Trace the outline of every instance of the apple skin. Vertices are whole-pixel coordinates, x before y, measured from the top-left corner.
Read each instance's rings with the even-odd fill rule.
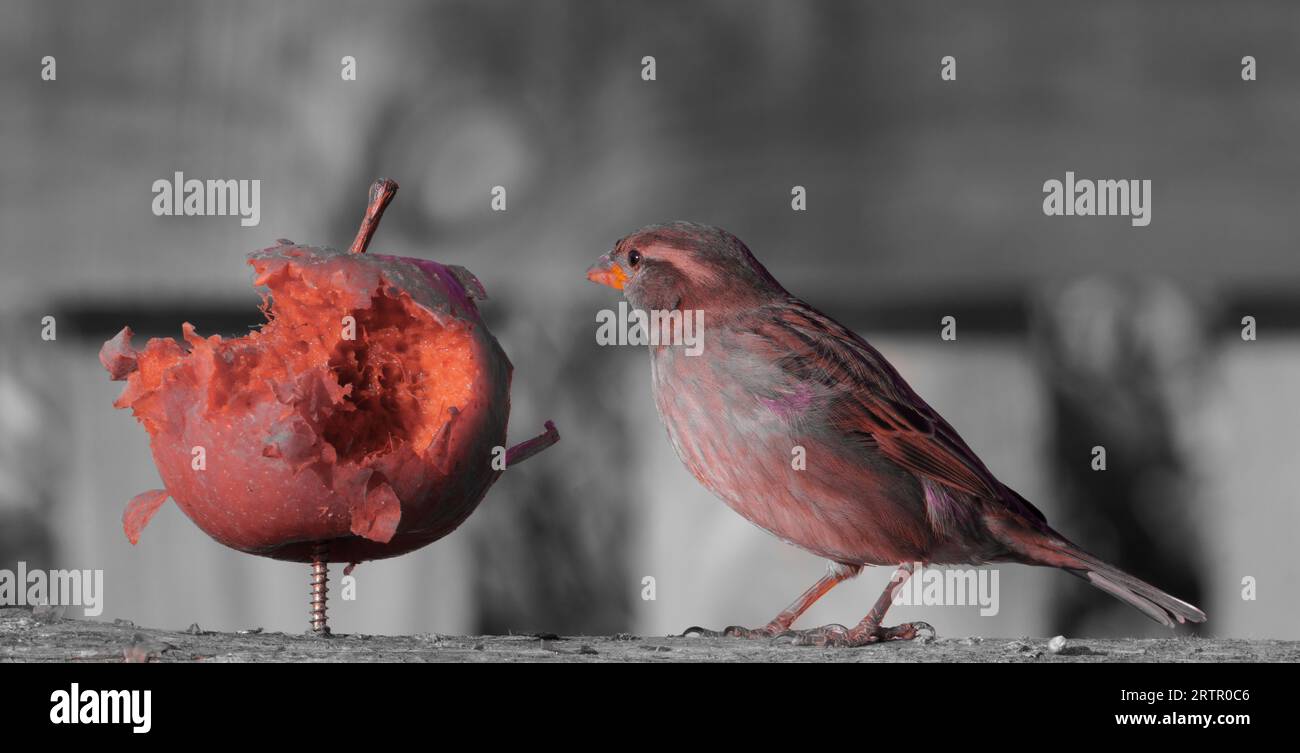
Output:
[[[506,443],[512,364],[482,320],[474,301],[485,296],[482,286],[467,270],[426,260],[374,254],[356,254],[283,242],[249,255],[258,283],[274,289],[288,278],[336,292],[345,310],[363,310],[383,294],[459,333],[474,378],[424,452],[408,442],[362,457],[343,457],[320,435],[319,424],[342,400],[338,381],[323,358],[287,369],[280,381],[259,392],[232,384],[230,375],[248,359],[265,358],[270,338],[202,338],[184,324],[185,347],[170,339],[152,339],[142,351],[131,348],[129,327],[105,344],[99,359],[114,378],[128,383],[116,407],[131,407],[151,435],[152,455],[166,489],[140,494],[123,515],[126,532],[132,543],[168,495],[201,530],[223,545],[245,552],[283,560],[311,562],[315,543],[328,542],[328,561],[352,563],[401,555],[444,537],[468,518],[503,471],[492,461]],[[204,468],[196,469],[195,448],[204,448]]]

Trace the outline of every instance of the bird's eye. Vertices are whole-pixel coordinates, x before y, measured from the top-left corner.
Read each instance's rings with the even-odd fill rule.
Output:
[[[628,262],[630,266],[636,266],[641,259],[641,253],[636,249],[631,249],[628,254]]]

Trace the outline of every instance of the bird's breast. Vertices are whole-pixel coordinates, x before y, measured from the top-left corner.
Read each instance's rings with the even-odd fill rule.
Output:
[[[735,377],[737,363],[717,362],[717,355],[692,357],[664,349],[652,351],[652,381],[657,409],[679,459],[698,480],[736,512],[777,537],[828,559],[861,564],[896,564],[926,549],[925,534],[909,509],[908,496],[917,494],[914,481],[868,459],[845,454],[820,422],[818,396],[796,390],[755,392],[750,382]]]

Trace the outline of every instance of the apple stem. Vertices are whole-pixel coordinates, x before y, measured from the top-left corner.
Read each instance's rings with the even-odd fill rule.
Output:
[[[350,252],[354,254],[360,254],[365,252],[377,228],[379,221],[388,205],[394,197],[398,189],[398,184],[390,179],[379,179],[372,184],[369,194],[369,203],[357,234],[350,248]]]
[[[509,448],[506,453],[506,468],[511,467],[528,459],[559,441],[560,436],[553,422],[548,420],[544,425],[546,430],[543,434]]]

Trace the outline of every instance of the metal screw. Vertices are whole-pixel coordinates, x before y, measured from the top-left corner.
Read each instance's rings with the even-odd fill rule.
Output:
[[[311,604],[311,626],[314,633],[320,636],[328,636],[330,632],[327,620],[328,559],[329,545],[325,542],[317,542],[312,549]]]

